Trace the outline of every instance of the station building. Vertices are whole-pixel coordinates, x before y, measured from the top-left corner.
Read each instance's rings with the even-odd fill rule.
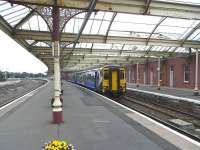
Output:
[[[190,55],[188,56],[181,56],[171,57],[163,59],[161,59],[160,68],[160,85],[162,86],[180,88],[187,88],[194,89],[195,85],[195,55]],[[144,63],[142,63],[138,64],[138,84],[155,85],[157,85],[158,81],[158,70],[157,72],[158,65],[158,61],[148,62],[148,60]],[[127,70],[126,71],[127,82],[129,83],[133,83],[137,84],[137,64],[130,64],[126,66]],[[198,87],[200,87],[200,79],[198,82]],[[198,68],[198,74],[200,74],[200,68],[199,70]],[[200,63],[200,61],[198,67],[199,68]]]

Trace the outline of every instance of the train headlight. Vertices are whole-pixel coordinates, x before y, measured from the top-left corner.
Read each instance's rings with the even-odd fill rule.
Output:
[[[104,86],[104,89],[108,89],[108,86]]]

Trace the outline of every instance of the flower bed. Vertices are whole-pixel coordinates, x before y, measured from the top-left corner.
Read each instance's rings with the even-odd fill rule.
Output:
[[[45,144],[45,145],[42,150],[75,150],[74,146],[70,144],[66,143],[68,142],[58,140],[54,140],[52,141],[51,141]]]

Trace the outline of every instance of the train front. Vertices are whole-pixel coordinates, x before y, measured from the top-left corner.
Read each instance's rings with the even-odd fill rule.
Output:
[[[125,68],[120,66],[119,66],[109,65],[111,66],[107,66],[103,67],[102,71],[103,73],[103,89],[102,89],[104,94],[108,94],[114,97],[118,97],[125,94],[126,90],[126,85],[125,72]]]

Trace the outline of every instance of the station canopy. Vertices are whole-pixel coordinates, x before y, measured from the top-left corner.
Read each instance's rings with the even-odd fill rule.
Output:
[[[158,57],[165,58],[172,56],[183,56],[191,55],[198,49],[200,49],[200,4],[199,0],[131,0],[94,0],[96,4],[89,17],[83,30],[81,35],[76,44],[74,42],[88,14],[88,7],[92,1],[86,0],[57,0],[57,5],[60,6],[60,29],[61,35],[60,39],[61,55],[61,66],[63,71],[69,71],[76,70],[108,64],[123,64],[144,63],[147,61],[155,61]],[[48,67],[49,71],[53,71],[52,42],[51,34],[52,30],[52,7],[56,2],[53,0],[8,0],[6,1],[2,0],[0,3],[0,29],[6,33],[31,53],[45,63]]]

